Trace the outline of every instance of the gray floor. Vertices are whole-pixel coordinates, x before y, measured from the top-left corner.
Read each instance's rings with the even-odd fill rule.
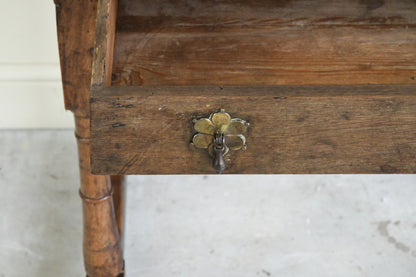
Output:
[[[289,176],[133,176],[128,178],[125,256],[128,276],[158,277],[163,276],[205,277],[306,276],[332,277],[377,276],[416,277],[416,176],[409,175]],[[79,185],[75,142],[72,131],[0,131],[0,277],[27,276],[83,276],[81,249],[81,210],[77,190]]]

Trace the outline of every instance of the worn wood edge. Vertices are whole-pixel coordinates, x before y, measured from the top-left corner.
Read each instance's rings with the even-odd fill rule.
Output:
[[[91,85],[93,87],[102,87],[111,85],[111,80],[113,57],[115,37],[117,10],[118,0],[99,0],[97,8],[97,13],[96,30],[93,59]]]
[[[358,96],[362,95],[375,96],[397,95],[398,96],[416,96],[416,85],[311,85],[294,86],[290,85],[279,85],[277,86],[154,86],[114,87],[92,88],[91,95],[90,103],[94,102],[97,98],[104,97],[130,97],[169,96],[209,97],[230,96],[228,97],[243,96],[273,96],[276,100],[280,97],[316,97],[339,96]]]

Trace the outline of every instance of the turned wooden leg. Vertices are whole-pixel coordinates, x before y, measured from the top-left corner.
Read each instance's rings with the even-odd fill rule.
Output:
[[[124,203],[125,195],[125,176],[123,175],[114,175],[112,176],[111,177],[111,182],[113,190],[113,200],[115,213],[117,224],[118,229],[121,239],[121,243],[123,249],[124,241],[124,219],[125,207]]]
[[[83,248],[85,269],[89,277],[99,277],[103,276],[110,277],[123,276],[124,269],[120,237],[115,214],[112,195],[113,191],[109,176],[97,175],[91,175],[90,170],[89,118],[89,114],[75,113],[76,131],[76,135],[78,143],[79,158],[81,179],[80,195],[83,202]]]

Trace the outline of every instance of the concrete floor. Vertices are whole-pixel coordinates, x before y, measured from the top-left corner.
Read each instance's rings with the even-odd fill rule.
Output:
[[[127,218],[125,248],[126,269],[129,276],[158,277],[164,276],[205,277],[305,276],[332,277],[377,276],[416,277],[416,175],[316,175],[284,176],[133,176],[128,178],[127,197]],[[83,276],[81,249],[81,207],[77,192],[79,186],[75,140],[71,131],[0,131],[0,277],[43,276]]]

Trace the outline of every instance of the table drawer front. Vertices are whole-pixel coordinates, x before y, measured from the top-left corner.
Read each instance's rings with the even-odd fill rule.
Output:
[[[197,148],[190,143],[194,133],[192,120],[208,116],[213,112],[223,109],[234,117],[242,118],[251,123],[245,135],[247,144],[246,150],[231,152],[226,156],[227,168],[224,173],[258,174],[329,173],[416,173],[416,107],[415,86],[308,86],[302,87],[280,86],[275,87],[170,87],[160,88],[144,87],[117,89],[112,88],[92,93],[91,106],[92,117],[91,126],[92,146],[91,151],[92,171],[96,174],[215,174],[211,159],[206,150]]]

